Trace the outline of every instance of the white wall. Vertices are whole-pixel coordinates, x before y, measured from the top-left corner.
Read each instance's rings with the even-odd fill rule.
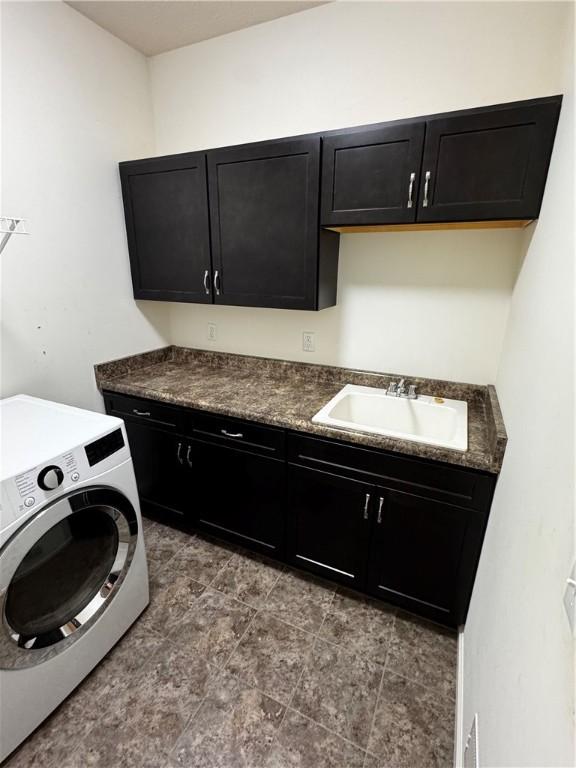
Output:
[[[526,244],[526,256],[513,295],[511,309],[496,386],[510,438],[499,480],[464,636],[464,728],[467,732],[475,712],[479,713],[480,752],[482,766],[575,766],[574,745],[574,645],[562,604],[563,589],[575,556],[574,543],[574,383],[574,202],[574,102],[572,61],[568,61],[566,92],[541,217]]]
[[[153,149],[146,59],[64,4],[58,2],[20,3],[2,2],[2,214],[28,217],[30,236],[12,237],[0,258],[2,270],[2,397],[22,392],[98,409],[102,407],[94,384],[93,363],[166,344],[162,329],[166,312],[162,306],[133,303],[117,168],[117,161],[151,153]]]
[[[312,312],[181,305],[172,305],[172,341],[177,344],[367,369],[482,383],[494,381],[511,292],[519,265],[521,234],[515,231],[474,233],[453,232],[368,234],[346,236],[341,239],[337,306],[318,312]],[[302,333],[315,330],[316,352],[302,352]],[[217,341],[207,341],[207,322],[217,323]]]
[[[157,150],[160,154],[211,147],[553,94],[561,89],[561,57],[557,42],[565,21],[567,5],[550,3],[335,3],[151,58],[150,67]],[[483,383],[494,382],[522,236],[519,232],[470,232],[351,235],[342,236],[338,307],[314,313],[171,305],[171,338],[176,343],[226,350]],[[317,353],[301,353],[301,331],[317,331]],[[207,321],[217,322],[218,339],[214,344],[207,341]]]

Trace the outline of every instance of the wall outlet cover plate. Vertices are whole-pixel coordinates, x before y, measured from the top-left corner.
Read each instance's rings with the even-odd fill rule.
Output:
[[[303,351],[311,352],[315,352],[315,333],[311,331],[304,331],[302,335],[302,347]]]

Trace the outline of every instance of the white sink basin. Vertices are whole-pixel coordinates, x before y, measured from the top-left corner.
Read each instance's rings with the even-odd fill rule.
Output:
[[[388,395],[384,389],[353,385],[347,385],[313,417],[312,421],[333,427],[378,434],[462,451],[466,451],[468,446],[467,402],[420,395],[415,399],[400,398]]]

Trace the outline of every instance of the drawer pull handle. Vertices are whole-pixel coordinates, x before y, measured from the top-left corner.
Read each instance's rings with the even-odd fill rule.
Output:
[[[138,409],[134,408],[133,411],[134,414],[139,415],[137,416],[150,417],[151,415],[152,414],[148,411],[144,412],[145,411],[139,411]]]
[[[377,519],[377,523],[380,524],[382,523],[382,512],[384,501],[384,497],[380,497],[379,499],[379,503]]]
[[[221,429],[221,434],[228,437],[233,438],[242,438],[244,437],[243,433],[237,432],[239,433],[231,433],[229,432],[225,429]]]
[[[369,511],[370,497],[370,493],[367,493],[365,497],[365,501],[363,515],[364,519],[367,520],[369,516]]]
[[[203,282],[206,295],[209,295],[210,293],[209,285],[208,284],[209,270],[205,270]]]
[[[426,171],[425,176],[424,197],[422,205],[424,207],[428,207],[429,203],[428,197],[429,189],[429,184],[431,175],[431,171]]]
[[[177,454],[177,458],[180,464],[183,464],[183,460],[181,456],[182,443],[180,442],[178,443]]]
[[[415,174],[413,171],[410,175],[409,187],[408,196],[407,208],[409,208],[409,209],[413,207],[413,189],[415,178]]]
[[[192,461],[190,457],[191,449],[191,445],[188,445],[186,456],[186,460],[189,467],[192,468]]]

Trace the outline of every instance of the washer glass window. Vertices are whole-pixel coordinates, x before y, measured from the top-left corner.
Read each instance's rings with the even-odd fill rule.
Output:
[[[118,547],[118,530],[114,521],[105,508],[91,508],[88,514],[85,510],[76,512],[55,525],[41,537],[24,558],[15,573],[7,592],[5,608],[5,616],[10,627],[23,637],[34,637],[43,636],[44,644],[49,644],[52,633],[70,621],[83,610],[101,588],[111,571]]]
[[[122,583],[133,559],[139,532],[137,517],[133,506],[125,496],[110,488],[96,487],[77,491],[54,502],[23,526],[0,552],[0,564],[7,566],[0,570],[0,668],[15,669],[36,665],[61,652],[84,633],[106,608]]]

